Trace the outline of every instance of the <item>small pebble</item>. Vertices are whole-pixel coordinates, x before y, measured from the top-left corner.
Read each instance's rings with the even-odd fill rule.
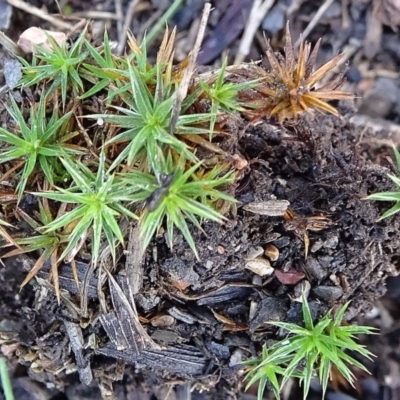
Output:
[[[256,286],[262,286],[262,278],[258,275],[253,275],[252,282],[253,285]]]
[[[271,9],[267,14],[262,23],[262,29],[267,31],[273,35],[284,28],[285,23],[286,19],[286,7],[280,3],[279,3]]]
[[[252,260],[248,260],[246,263],[245,268],[249,270],[260,276],[268,276],[273,274],[274,270],[274,268],[273,268],[268,260],[264,258],[259,257],[257,258]]]
[[[307,299],[311,289],[311,285],[309,281],[305,280],[304,280],[302,281],[294,287],[294,296],[293,300],[298,302],[302,302],[302,298],[303,294]]]
[[[208,271],[209,270],[213,267],[214,262],[210,260],[208,260],[205,265],[205,267]]]
[[[343,291],[340,287],[330,286],[320,286],[314,289],[313,290],[314,294],[318,297],[326,301],[330,301],[337,300],[343,295]]]
[[[215,355],[220,359],[226,359],[230,357],[229,347],[212,341],[206,344],[206,346],[209,351]]]
[[[35,44],[51,52],[53,48],[46,35],[47,34],[52,37],[57,44],[61,47],[67,41],[67,37],[65,33],[61,32],[47,31],[41,29],[37,27],[30,27],[21,34],[17,43],[18,46],[26,53],[35,53]]]
[[[168,327],[172,326],[175,321],[175,320],[172,316],[168,315],[164,315],[153,318],[151,321],[151,325],[154,327]]]
[[[286,300],[274,297],[266,297],[259,303],[256,311],[255,312],[254,318],[251,319],[249,323],[249,328],[252,333],[257,329],[262,328],[266,328],[269,321],[282,321],[285,319],[288,309]]]
[[[22,64],[17,60],[12,59],[4,62],[4,75],[6,83],[9,88],[12,88],[18,83],[22,76]]]
[[[256,246],[258,247],[250,247],[246,258],[247,260],[251,260],[255,259],[263,254],[264,251],[262,247],[260,246]]]
[[[303,272],[292,269],[286,272],[276,269],[275,271],[275,275],[280,282],[284,285],[293,285],[305,278],[305,274]]]
[[[12,6],[5,0],[0,0],[0,29],[5,30],[9,29],[12,13]]]
[[[339,240],[338,236],[334,235],[336,236],[332,236],[325,241],[324,243],[324,247],[326,248],[335,249],[337,247]]]
[[[321,281],[327,276],[327,272],[321,265],[318,261],[318,260],[312,257],[308,257],[307,259],[304,267],[308,274],[319,281]]]
[[[362,75],[360,71],[357,67],[353,66],[351,67],[350,67],[346,74],[346,79],[347,77],[348,82],[353,83],[357,83],[361,81],[362,77]]]
[[[359,109],[359,113],[367,115],[376,118],[376,117],[385,118],[391,111],[398,98],[398,88],[397,81],[393,79],[384,77],[377,78],[370,90],[365,93],[363,97],[363,101]]]
[[[243,351],[239,348],[235,350],[234,351],[231,356],[229,362],[229,367],[233,367],[239,364],[239,365],[243,365],[241,363],[243,360]]]

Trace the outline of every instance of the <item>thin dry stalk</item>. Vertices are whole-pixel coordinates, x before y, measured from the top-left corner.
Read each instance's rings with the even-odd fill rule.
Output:
[[[169,131],[173,132],[178,118],[181,111],[181,106],[183,101],[187,94],[191,78],[195,70],[197,57],[200,50],[201,44],[203,40],[205,31],[211,8],[211,3],[206,3],[203,9],[202,15],[200,23],[199,30],[194,47],[192,51],[189,56],[189,64],[184,73],[183,77],[181,81],[174,101],[172,113],[171,122],[169,127]]]
[[[123,15],[122,0],[115,0],[115,10],[117,18],[117,31],[118,37],[120,37],[122,33],[123,29]]]
[[[320,7],[314,16],[311,20],[302,34],[302,37],[298,38],[296,42],[294,48],[298,48],[302,40],[305,40],[314,28],[325,12],[333,2],[335,0],[326,0]]]
[[[126,44],[127,37],[127,33],[132,21],[133,16],[135,9],[139,2],[139,0],[131,0],[128,7],[123,25],[123,28],[119,37],[117,49],[117,54],[120,55],[122,54],[125,48]]]
[[[3,32],[0,32],[0,44],[10,53],[15,56],[21,56],[24,54],[23,52],[18,45]]]
[[[250,48],[257,30],[265,16],[272,6],[275,0],[265,0],[262,4],[262,0],[255,0],[252,7],[245,29],[243,36],[240,43],[238,52],[237,52],[234,64],[239,64],[244,61],[245,57],[250,53]]]
[[[116,20],[118,25],[119,22],[120,24],[120,18],[117,13],[110,12],[100,11],[89,10],[89,11],[76,12],[71,15],[74,17],[87,19],[96,20]]]
[[[45,11],[29,4],[22,0],[6,0],[9,4],[30,14],[38,17],[49,22],[56,27],[63,30],[68,30],[72,28],[72,24],[62,21],[56,17],[49,14]]]

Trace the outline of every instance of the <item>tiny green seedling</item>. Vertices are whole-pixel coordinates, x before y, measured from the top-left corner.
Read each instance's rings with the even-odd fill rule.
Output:
[[[212,171],[212,180],[207,176],[202,179],[197,177],[196,172],[200,169],[201,163],[196,164],[187,169],[185,167],[185,157],[181,156],[175,168],[173,158],[170,153],[167,157],[165,171],[174,171],[164,175],[168,178],[164,186],[158,186],[155,178],[150,175],[138,172],[124,173],[122,179],[133,183],[139,176],[144,176],[153,185],[144,186],[147,200],[147,208],[140,222],[140,231],[143,237],[145,247],[147,247],[156,230],[161,226],[166,218],[167,236],[168,245],[172,248],[174,226],[180,230],[190,247],[198,258],[198,255],[194,241],[187,224],[186,219],[191,221],[198,229],[202,229],[198,218],[220,222],[225,219],[212,205],[218,199],[234,202],[232,197],[217,189],[233,183],[234,175],[230,172],[223,174],[219,167]]]
[[[125,147],[114,161],[111,168],[115,168],[126,160],[129,166],[133,165],[139,156],[144,154],[150,170],[159,172],[165,164],[165,155],[167,147],[174,149],[178,154],[182,154],[193,163],[197,161],[196,157],[186,143],[179,139],[179,134],[203,134],[209,131],[205,128],[201,128],[196,125],[209,121],[210,114],[179,115],[174,134],[169,132],[169,127],[172,116],[173,101],[176,94],[171,88],[165,88],[161,74],[161,69],[158,73],[156,92],[163,95],[159,97],[155,96],[146,85],[138,67],[129,64],[131,94],[122,96],[127,107],[113,107],[115,111],[119,111],[120,114],[98,114],[89,116],[96,119],[100,118],[123,129],[122,131],[105,144],[110,145],[114,143],[126,143]]]
[[[271,353],[265,345],[263,345],[261,357],[258,359],[253,359],[243,362],[243,364],[248,366],[248,372],[245,379],[247,380],[246,390],[248,390],[252,385],[258,381],[258,387],[257,394],[258,400],[262,400],[266,388],[270,388],[278,400],[280,399],[280,380],[285,374],[286,369],[285,367],[291,360],[292,355],[290,354],[283,355],[266,364],[262,362],[270,357]],[[293,377],[301,378],[301,374],[294,372]]]
[[[12,95],[10,98],[12,107],[7,107],[7,111],[13,119],[20,132],[14,133],[0,127],[0,140],[10,145],[9,147],[4,147],[0,153],[0,164],[25,158],[24,168],[21,174],[17,188],[18,192],[18,200],[20,201],[25,190],[26,185],[37,164],[39,164],[42,171],[49,183],[53,184],[54,168],[54,163],[58,163],[58,157],[63,154],[82,154],[81,150],[75,146],[69,145],[65,142],[71,137],[68,133],[65,133],[65,126],[71,117],[72,113],[67,113],[60,117],[58,108],[54,109],[51,117],[47,122],[46,115],[46,111],[47,97],[41,96],[39,103],[31,104],[30,115],[30,124],[28,125],[17,104]]]
[[[349,304],[344,304],[337,312],[333,318],[329,311],[318,323],[314,324],[308,302],[303,294],[302,301],[302,308],[304,323],[304,327],[292,323],[278,322],[269,322],[270,324],[282,328],[288,332],[288,338],[276,343],[268,349],[263,350],[261,357],[255,360],[246,361],[245,365],[250,365],[246,377],[252,384],[259,379],[263,389],[267,383],[271,386],[275,394],[279,392],[287,381],[293,377],[299,378],[303,386],[303,399],[307,399],[312,377],[317,374],[325,394],[331,373],[331,369],[334,365],[344,378],[353,386],[355,377],[348,365],[355,366],[364,371],[368,372],[364,365],[345,352],[351,351],[369,359],[373,355],[366,348],[355,341],[355,335],[376,333],[375,328],[365,326],[343,325],[344,314]],[[276,374],[283,378],[279,386]],[[262,399],[263,390],[258,393],[258,400]]]
[[[36,45],[36,51],[33,56],[31,64],[23,58],[19,58],[23,66],[24,76],[19,85],[27,87],[50,80],[51,84],[47,91],[48,95],[61,88],[61,98],[63,107],[65,107],[67,100],[67,92],[70,87],[74,97],[79,96],[84,89],[82,81],[78,72],[78,68],[80,64],[87,56],[87,52],[81,51],[83,46],[86,33],[86,28],[69,50],[65,41],[61,46],[47,33],[47,37],[52,47],[52,51]]]
[[[107,240],[114,260],[115,260],[115,242],[124,243],[124,238],[117,220],[120,215],[135,219],[138,217],[123,204],[133,201],[126,184],[112,174],[110,170],[106,170],[105,153],[101,152],[96,174],[92,172],[88,167],[81,162],[65,157],[60,159],[76,185],[67,189],[56,187],[56,191],[51,191],[35,193],[37,195],[63,203],[73,204],[73,208],[45,226],[42,232],[47,233],[63,229],[72,224],[74,226],[68,238],[69,242],[62,254],[60,255],[60,259],[64,258],[79,243],[83,244],[82,238],[91,234],[92,240],[92,256],[94,264],[96,264],[100,253],[100,246],[103,233]]]
[[[200,81],[200,85],[203,90],[211,101],[211,106],[210,113],[211,117],[209,134],[211,139],[214,132],[215,125],[217,118],[219,109],[222,109],[226,113],[231,113],[235,111],[243,111],[242,105],[238,97],[238,93],[241,91],[250,89],[255,86],[258,81],[259,80],[247,81],[240,83],[230,83],[224,82],[227,63],[227,57],[225,57],[222,65],[217,76],[207,82],[203,81]]]
[[[393,201],[396,203],[392,207],[382,214],[382,215],[378,220],[382,220],[391,216],[395,214],[400,211],[400,177],[388,173],[388,176],[396,185],[398,189],[397,191],[389,192],[385,192],[375,193],[370,195],[365,198],[367,200],[384,201],[388,202]],[[398,172],[400,173],[400,153],[394,145],[393,150],[395,155],[397,167]]]

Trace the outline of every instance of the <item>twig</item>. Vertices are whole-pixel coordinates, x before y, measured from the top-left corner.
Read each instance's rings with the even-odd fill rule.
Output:
[[[8,51],[12,54],[17,56],[21,56],[24,54],[23,52],[18,45],[3,32],[0,32],[0,44]]]
[[[122,0],[115,0],[115,11],[117,18],[117,33],[119,38],[122,33],[123,27],[122,21],[123,23],[123,15]]]
[[[207,2],[204,6],[198,33],[193,49],[189,55],[190,59],[189,64],[184,73],[184,75],[178,89],[176,96],[174,100],[173,108],[169,128],[169,132],[173,133],[181,110],[181,106],[184,99],[186,97],[189,85],[196,66],[196,61],[203,39],[207,23],[211,8],[211,4]]]
[[[116,20],[118,24],[122,24],[122,18],[121,20],[117,13],[100,11],[96,11],[90,10],[92,11],[88,11],[74,12],[72,15],[73,17],[97,20]]]
[[[76,23],[69,31],[66,36],[68,37],[66,38],[71,38],[77,32],[81,31],[85,25],[88,26],[89,24],[89,23],[86,19],[82,19],[82,20]]]
[[[306,0],[294,0],[291,4],[287,9],[287,17],[288,21],[290,19],[289,17],[297,11],[305,1]]]
[[[22,0],[7,0],[8,4],[12,6],[22,10],[30,14],[38,17],[49,22],[59,29],[64,29],[68,30],[72,28],[71,24],[63,21],[49,14],[45,11],[29,4]]]
[[[155,39],[158,35],[160,31],[164,28],[166,24],[179,9],[182,5],[183,4],[183,0],[174,0],[173,4],[172,4],[158,21],[149,32],[146,36],[146,44],[148,48]]]
[[[335,0],[326,0],[320,7],[314,16],[311,20],[302,34],[298,39],[296,42],[294,47],[296,48],[300,45],[301,41],[306,39],[310,33],[314,28],[325,12],[333,2]]]
[[[273,5],[275,0],[265,0],[262,4],[262,0],[255,0],[252,7],[246,26],[245,31],[241,40],[237,54],[235,59],[234,64],[240,64],[250,52],[251,45],[256,32],[267,13]]]
[[[139,30],[138,28],[137,38],[140,43],[142,43],[147,32],[149,28],[156,24],[157,21],[161,18],[163,14],[163,10],[159,9],[151,14],[148,19],[141,24]]]
[[[349,0],[342,0],[341,4],[342,14],[342,28],[345,29],[349,29],[352,23],[348,8],[349,4]]]
[[[133,295],[135,295],[142,289],[143,283],[143,265],[145,252],[143,246],[143,240],[140,234],[138,225],[134,226],[129,226],[129,237],[127,245],[125,268],[126,266],[127,279]]]
[[[84,278],[82,282],[80,297],[81,297],[80,305],[81,309],[81,314],[84,318],[88,316],[88,298],[87,296],[89,283],[94,271],[95,266],[93,262],[90,262],[90,263],[85,272]]]
[[[139,0],[131,0],[128,7],[123,25],[123,28],[119,37],[117,49],[117,54],[120,55],[122,54],[126,46],[127,32],[131,24],[134,12],[135,9],[139,2]]]

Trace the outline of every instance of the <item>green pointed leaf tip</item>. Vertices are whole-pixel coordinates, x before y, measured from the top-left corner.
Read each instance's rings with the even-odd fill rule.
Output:
[[[312,377],[318,376],[325,394],[329,382],[331,367],[336,366],[345,379],[353,386],[355,378],[349,366],[353,365],[368,372],[361,362],[348,355],[345,351],[351,351],[367,358],[371,358],[372,353],[353,339],[355,334],[373,334],[377,333],[375,328],[363,326],[342,325],[343,318],[349,303],[344,304],[332,317],[332,310],[322,317],[317,323],[313,324],[309,304],[303,294],[302,303],[304,328],[291,323],[279,322],[269,322],[273,325],[284,329],[289,333],[287,338],[277,342],[268,348],[264,344],[261,357],[243,362],[247,367],[247,373],[245,377],[247,381],[246,391],[253,384],[258,381],[261,388],[258,393],[258,400],[262,400],[265,386],[270,387],[277,399],[284,384],[291,378],[299,378],[303,387],[303,400],[307,399]],[[281,383],[276,383],[278,377]]]
[[[29,87],[44,82],[49,82],[51,86],[47,88],[46,94],[50,94],[59,89],[61,90],[61,98],[63,107],[65,107],[67,99],[67,91],[69,87],[73,90],[75,96],[79,96],[83,91],[84,87],[78,69],[80,65],[88,55],[89,51],[82,51],[85,39],[87,28],[85,28],[79,37],[69,49],[65,42],[60,46],[53,37],[44,31],[52,47],[52,50],[48,50],[40,46],[35,46],[36,50],[33,55],[33,59],[31,65],[21,58],[23,65],[23,76],[18,85],[24,87]]]
[[[250,89],[255,86],[258,80],[254,80],[240,83],[225,82],[225,73],[227,65],[227,57],[225,57],[222,65],[216,77],[208,82],[204,81],[199,81],[199,86],[209,99],[211,103],[210,114],[210,125],[209,134],[211,140],[214,130],[218,115],[221,111],[226,113],[231,114],[235,111],[239,111],[243,109],[242,104],[238,99],[238,94],[240,91]]]
[[[400,177],[390,174],[388,176],[394,183],[397,187],[398,191],[383,192],[375,193],[365,197],[365,200],[380,201],[392,201],[396,202],[392,207],[382,214],[380,218],[376,221],[380,221],[391,216],[392,216],[400,211]],[[400,173],[400,154],[396,147],[393,144],[393,149],[395,157],[398,173]]]

